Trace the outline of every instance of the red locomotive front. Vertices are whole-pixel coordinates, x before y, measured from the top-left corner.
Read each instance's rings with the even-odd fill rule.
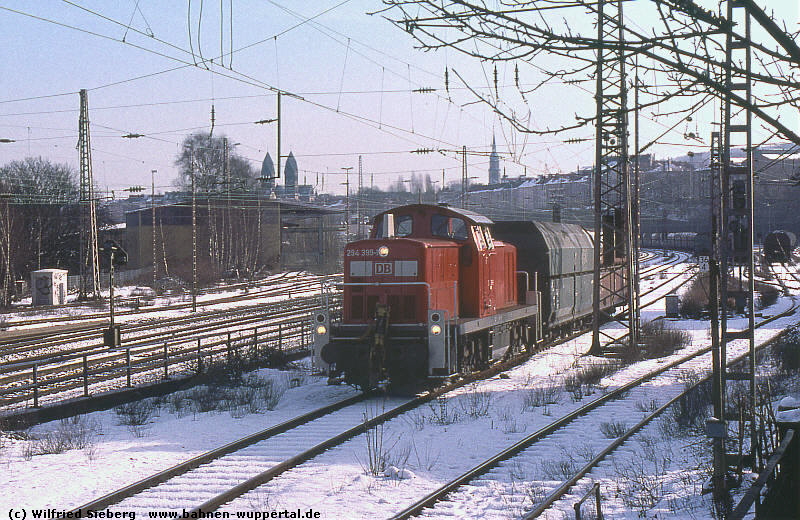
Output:
[[[390,239],[373,239],[354,242],[346,246],[344,264],[344,291],[343,322],[352,324],[373,322],[376,305],[380,304],[389,307],[390,323],[421,324],[426,322],[428,308],[441,309],[453,313],[458,281],[457,250],[450,241],[438,240],[425,240],[406,238]]]

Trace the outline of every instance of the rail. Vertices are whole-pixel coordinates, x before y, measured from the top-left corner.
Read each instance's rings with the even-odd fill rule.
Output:
[[[22,371],[4,377],[5,388],[0,389],[0,404],[4,407],[21,403],[31,403],[34,408],[40,407],[43,397],[78,390],[83,397],[89,397],[93,386],[104,383],[103,391],[124,387],[132,388],[135,376],[150,373],[150,380],[161,375],[162,380],[177,375],[188,375],[202,372],[205,365],[224,359],[228,362],[248,356],[281,356],[308,351],[311,340],[309,323],[311,307],[294,310],[295,316],[266,316],[256,325],[231,331],[214,331],[198,334],[139,342],[117,350],[103,349],[40,361],[20,363]]]
[[[540,440],[580,417],[599,407],[608,401],[616,399],[634,387],[692,359],[711,351],[711,347],[704,347],[689,355],[663,365],[643,376],[627,383],[576,409],[527,436],[516,443],[452,480],[394,516],[391,520],[399,520],[418,515],[426,508],[431,507],[450,493],[483,475],[504,461],[510,459]],[[531,511],[524,515],[524,519],[532,519],[537,517],[558,500],[562,498],[571,487],[602,460],[606,456],[615,450],[629,437],[641,429],[651,420],[665,410],[681,396],[678,395],[656,410],[619,437],[604,451],[552,492]],[[781,317],[794,313],[798,306],[793,305],[791,309],[760,322],[756,327],[761,327]],[[682,393],[687,392],[711,377],[710,374]],[[731,364],[741,361],[747,354],[732,359]],[[758,347],[760,351],[766,344]]]
[[[91,395],[90,387],[95,384],[107,382],[114,379],[125,377],[125,387],[132,388],[134,375],[163,370],[163,380],[179,372],[185,374],[202,372],[204,365],[224,356],[229,362],[243,355],[245,349],[249,347],[252,353],[259,349],[285,353],[292,351],[303,351],[307,349],[307,318],[280,323],[270,331],[264,331],[268,326],[254,327],[233,332],[210,333],[190,339],[153,343],[144,350],[137,352],[130,348],[81,355],[78,359],[67,365],[48,366],[36,363],[31,367],[30,382],[0,390],[3,406],[32,401],[33,408],[38,408],[42,397],[81,388],[83,398]],[[273,347],[262,347],[263,343],[273,343]],[[43,376],[57,374],[49,379]]]

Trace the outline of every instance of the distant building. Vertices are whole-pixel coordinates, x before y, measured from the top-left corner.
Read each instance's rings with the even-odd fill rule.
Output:
[[[492,149],[489,159],[489,184],[499,184],[501,180],[500,165],[499,155],[496,150],[496,144],[495,139],[493,136]]]
[[[341,258],[341,212],[301,202],[258,198],[239,200],[236,207],[231,208],[225,198],[198,200],[196,210],[198,276],[202,284],[213,281],[223,272],[236,268],[242,273],[252,273],[267,269],[304,269],[319,272],[337,272]],[[125,245],[129,258],[127,268],[132,269],[146,269],[152,266],[155,258],[159,274],[167,274],[187,280],[192,279],[192,207],[186,199],[180,203],[155,206],[155,226],[153,226],[153,207],[126,212]]]
[[[264,268],[275,268],[279,266],[280,248],[279,206],[277,202],[266,200],[241,200],[233,209],[224,198],[198,200],[196,209],[197,231],[197,254],[199,277],[202,282],[213,280],[217,273],[233,267],[247,269],[251,272]],[[153,223],[153,208],[144,208],[126,213],[125,240],[129,257],[128,269],[141,269],[153,265],[154,256],[161,272],[176,275],[185,280],[192,279],[192,206],[186,199],[180,203],[155,206],[155,227]]]
[[[290,152],[287,158],[284,173],[285,194],[290,197],[296,195],[298,182],[298,168],[296,160],[292,152]]]
[[[275,185],[275,179],[276,177],[275,170],[272,159],[269,153],[267,153],[262,163],[261,172],[261,176],[262,186],[267,192],[272,191]]]

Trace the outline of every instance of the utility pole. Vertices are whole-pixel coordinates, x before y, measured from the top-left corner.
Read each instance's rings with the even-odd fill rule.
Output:
[[[751,8],[749,3],[727,0],[727,19],[731,22],[726,34],[723,107],[721,135],[712,134],[712,176],[718,176],[717,185],[712,184],[712,199],[717,198],[711,212],[720,217],[711,223],[718,226],[719,234],[715,237],[716,227],[712,229],[712,240],[717,239],[719,244],[711,265],[712,288],[719,291],[719,319],[712,319],[712,339],[714,394],[714,417],[707,422],[707,434],[713,439],[714,453],[714,496],[723,510],[730,508],[725,479],[730,465],[739,469],[746,465],[759,473],[760,440],[756,426],[755,340],[753,232],[754,228],[752,112],[747,108],[735,109],[731,95],[735,92],[750,106],[752,97]],[[731,371],[727,365],[727,344],[735,340],[747,340],[749,347],[746,370]],[[726,416],[726,389],[728,380],[744,381],[747,386],[747,400],[733,404],[744,408]],[[725,443],[730,423],[736,423],[739,437],[743,439],[749,433],[749,442],[743,442],[736,453],[725,453]],[[728,317],[735,313],[747,315],[747,324],[743,329],[733,330],[728,329]],[[734,163],[731,159],[732,147],[745,149],[745,161]],[[745,72],[733,74],[734,63]],[[735,309],[730,309],[728,298],[734,299]],[[744,38],[733,33],[734,26],[738,33],[744,32]],[[716,269],[717,255],[721,266]],[[718,337],[719,348],[713,346]]]
[[[155,195],[155,184],[154,180],[157,170],[153,169],[151,172],[151,217],[152,253],[153,275],[153,289],[155,292],[157,285],[157,272],[156,249],[156,232],[155,228],[156,220]]]
[[[281,176],[281,93],[279,90],[277,93],[277,132],[276,130],[277,137],[277,147],[276,170],[276,175],[279,179]]]
[[[277,124],[276,128],[277,138],[277,143],[276,174],[279,179],[281,176],[281,99],[281,92],[277,91]],[[279,264],[282,264],[282,231],[281,208],[280,200],[277,200],[277,214],[278,236],[278,252]]]
[[[710,171],[711,229],[710,239],[711,243],[709,262],[709,308],[711,321],[712,369],[712,398],[715,416],[707,421],[706,431],[712,439],[713,465],[712,482],[715,500],[719,503],[723,504],[727,490],[726,475],[727,471],[726,452],[724,444],[727,433],[727,424],[724,417],[725,411],[725,393],[724,372],[720,339],[721,332],[719,319],[720,303],[720,278],[719,264],[721,257],[719,234],[721,225],[722,197],[720,183],[722,176],[722,147],[720,132],[711,132]]]
[[[363,190],[363,170],[362,157],[363,156],[359,155],[358,162],[358,188],[356,198],[357,231],[357,239],[359,240],[363,238],[362,221],[361,207],[360,200],[362,196]]]
[[[461,205],[462,209],[467,209],[468,186],[468,182],[467,155],[467,150],[466,146],[462,146],[462,171],[461,194]]]
[[[197,308],[196,304],[197,288],[197,231],[196,208],[196,188],[195,179],[194,158],[193,147],[190,152],[191,195],[192,227],[192,313],[196,312]]]
[[[80,198],[81,218],[80,241],[80,276],[79,299],[97,299],[99,295],[99,270],[96,213],[96,206],[93,184],[90,135],[90,127],[88,111],[88,97],[86,89],[81,89],[80,95],[79,137],[78,144],[80,159]]]
[[[640,282],[638,256],[641,246],[640,211],[640,164],[641,158],[640,139],[640,110],[639,99],[640,85],[638,63],[637,59],[636,66],[634,100],[634,151],[633,178],[630,188],[631,196],[629,197],[631,220],[631,232],[629,236],[632,248],[628,255],[637,255],[630,259],[629,268],[632,272],[630,277],[633,307],[631,322],[637,324],[636,340],[639,336],[638,331],[641,318]]]
[[[223,168],[226,181],[226,212],[224,226],[223,252],[222,256],[224,269],[230,267],[233,259],[232,248],[233,239],[232,236],[231,211],[231,175],[229,163],[229,153],[228,138],[223,138]]]
[[[346,179],[345,183],[346,189],[346,201],[345,224],[345,234],[346,242],[350,242],[350,201],[349,178],[349,173],[354,168],[350,167],[344,167],[341,169],[345,171]]]

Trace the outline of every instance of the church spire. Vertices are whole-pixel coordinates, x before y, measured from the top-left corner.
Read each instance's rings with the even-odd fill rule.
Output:
[[[496,140],[493,134],[492,148],[491,153],[489,159],[489,184],[500,184],[500,163],[499,156],[496,149]]]

